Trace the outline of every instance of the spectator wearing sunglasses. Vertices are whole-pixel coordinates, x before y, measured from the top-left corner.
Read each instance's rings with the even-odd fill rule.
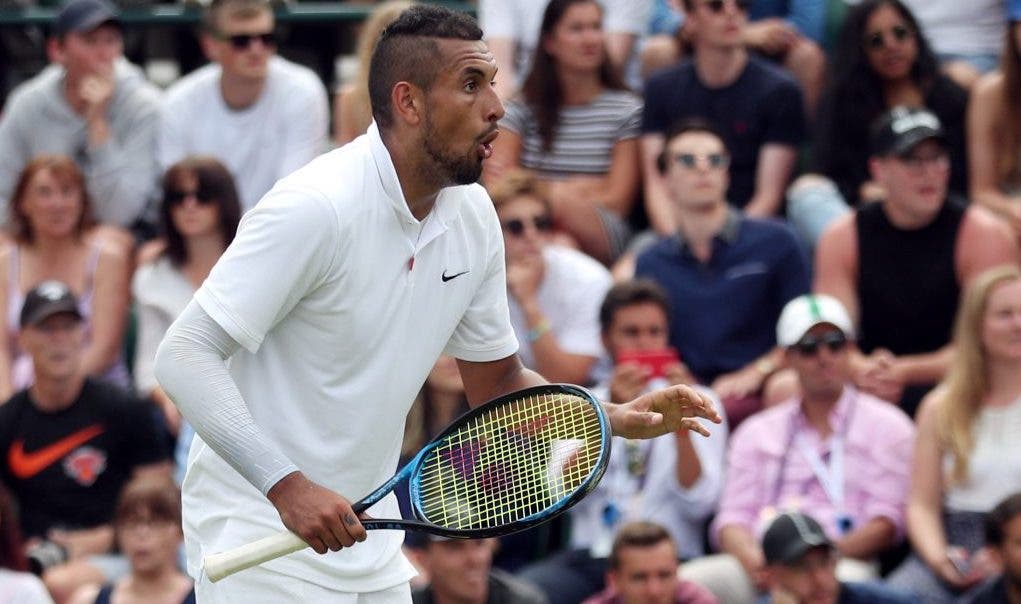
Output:
[[[203,16],[202,47],[212,63],[183,78],[168,89],[159,136],[159,160],[164,169],[189,155],[210,155],[225,164],[234,176],[244,211],[250,209],[279,179],[307,163],[326,148],[329,119],[328,98],[325,88],[315,72],[278,56],[274,13],[268,0],[212,0]]]
[[[708,121],[690,118],[671,127],[657,165],[671,195],[677,230],[638,255],[634,275],[654,280],[666,289],[671,301],[670,341],[699,383],[710,385],[723,401],[729,423],[734,426],[762,405],[768,379],[778,367],[781,355],[777,348],[772,328],[785,302],[809,290],[808,260],[793,231],[777,221],[749,217],[729,205],[725,196],[729,179],[730,154],[722,136]]]
[[[129,228],[141,218],[147,205],[155,198],[159,171],[154,151],[157,136],[160,95],[157,89],[147,82],[141,70],[123,58],[123,28],[117,9],[106,0],[67,0],[61,7],[52,25],[52,35],[47,43],[47,53],[52,65],[13,91],[9,98],[0,121],[0,208],[10,203],[21,171],[37,156],[58,154],[72,157],[84,173],[86,190],[92,200],[95,219],[100,222]]]
[[[952,357],[950,342],[961,290],[973,277],[988,267],[1018,261],[1017,243],[1008,227],[983,207],[967,206],[948,191],[951,158],[944,131],[936,115],[924,109],[894,107],[871,126],[870,176],[887,191],[883,201],[866,205],[838,219],[824,232],[816,251],[815,291],[831,294],[842,301],[858,327],[860,353],[853,354],[853,381],[859,388],[886,400],[896,402],[912,417],[924,393],[943,378]]]
[[[794,79],[781,68],[764,59],[750,55],[745,45],[744,33],[748,25],[748,0],[685,0],[686,27],[695,33],[693,58],[651,76],[645,87],[641,145],[646,209],[652,226],[661,234],[672,234],[677,226],[673,201],[656,162],[665,145],[664,135],[673,123],[686,117],[703,117],[719,125],[730,156],[730,177],[726,200],[753,217],[777,216],[796,162],[797,150],[805,135],[805,114],[802,93]]]
[[[207,277],[212,267],[235,236],[241,214],[240,201],[230,172],[215,158],[195,156],[179,161],[168,170],[163,179],[163,199],[160,209],[162,237],[145,248],[131,285],[138,323],[133,375],[135,388],[141,395],[148,396],[160,409],[170,435],[176,438],[176,468],[178,480],[182,478],[193,430],[181,418],[175,406],[156,381],[153,368],[156,351],[168,328],[190,301],[195,291]]]
[[[967,195],[967,161],[965,127],[967,92],[941,71],[931,47],[910,10],[899,0],[865,0],[850,8],[840,30],[829,84],[823,95],[815,123],[810,172],[796,180],[788,190],[787,216],[810,248],[815,246],[823,230],[835,220],[853,209],[884,198],[886,193],[869,172],[869,126],[889,109],[901,105],[928,109],[940,119],[950,160],[949,187],[957,195]]]
[[[800,510],[813,513],[841,558],[836,571],[840,580],[862,580],[877,577],[877,556],[900,541],[904,533],[904,509],[908,491],[914,428],[910,419],[896,407],[854,387],[850,379],[850,359],[855,334],[849,314],[837,299],[824,295],[802,295],[787,303],[776,324],[776,340],[783,349],[786,363],[797,375],[801,394],[747,419],[731,438],[727,468],[719,510],[711,526],[710,536],[722,553],[691,562],[683,567],[685,576],[710,588],[724,602],[752,602],[757,591],[766,587],[766,560],[758,536],[778,512]]]
[[[1021,272],[1015,263],[986,270],[967,288],[958,314],[954,336],[955,354],[947,378],[923,402],[918,415],[918,437],[913,457],[912,481],[907,510],[907,529],[914,553],[888,578],[892,584],[915,591],[918,600],[927,604],[944,604],[956,601],[956,596],[999,571],[985,550],[985,514],[1006,497],[1021,490],[1021,441],[1017,437],[1021,428],[1021,343]]]
[[[550,381],[583,384],[593,382],[592,370],[602,354],[598,317],[599,307],[612,281],[608,271],[595,260],[579,251],[552,243],[552,222],[550,206],[537,179],[528,172],[513,171],[489,190],[503,230],[507,274],[507,286],[511,322],[519,342],[519,355],[524,365],[539,372]]]

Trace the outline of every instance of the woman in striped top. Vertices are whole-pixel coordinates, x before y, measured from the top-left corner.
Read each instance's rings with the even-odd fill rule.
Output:
[[[642,104],[640,98],[626,89],[606,56],[601,7],[595,0],[552,0],[546,8],[533,64],[520,92],[506,105],[506,114],[500,125],[503,132],[494,145],[494,156],[487,162],[486,183],[493,184],[510,168],[532,169],[548,185],[547,198],[552,202],[554,219],[558,229],[570,236],[583,251],[607,264],[621,253],[631,233],[627,221],[640,188],[639,141]]]

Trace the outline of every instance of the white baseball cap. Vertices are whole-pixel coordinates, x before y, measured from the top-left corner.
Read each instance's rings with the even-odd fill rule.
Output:
[[[824,323],[831,324],[837,327],[849,338],[855,337],[852,322],[846,309],[836,298],[823,294],[809,294],[797,297],[786,304],[782,311],[777,324],[777,344],[786,347],[796,344],[813,326]]]

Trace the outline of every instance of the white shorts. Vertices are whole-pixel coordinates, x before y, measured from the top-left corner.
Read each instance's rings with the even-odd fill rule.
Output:
[[[253,567],[214,584],[204,576],[195,586],[197,604],[277,604],[295,602],[306,604],[408,604],[412,603],[410,585],[406,582],[393,588],[367,593],[354,593],[337,591],[258,567]]]

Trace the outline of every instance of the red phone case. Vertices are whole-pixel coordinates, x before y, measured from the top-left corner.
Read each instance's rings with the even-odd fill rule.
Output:
[[[622,351],[618,356],[618,363],[631,362],[636,363],[648,369],[650,373],[650,377],[664,377],[666,368],[669,365],[679,361],[679,356],[676,350],[672,348],[660,350],[644,350]]]

